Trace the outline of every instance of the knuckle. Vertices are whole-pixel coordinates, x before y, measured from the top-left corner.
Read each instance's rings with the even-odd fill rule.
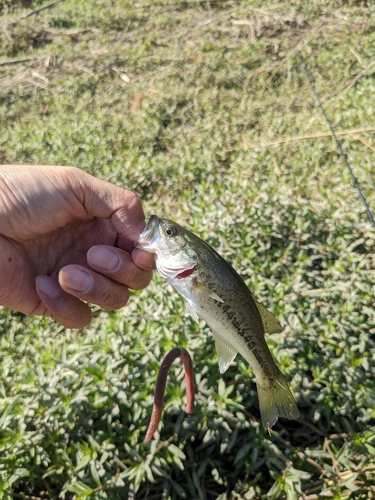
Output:
[[[140,197],[138,195],[131,191],[127,191],[128,199],[128,205],[133,209],[131,210],[141,211],[143,210],[142,206],[142,202]]]
[[[144,271],[134,264],[132,263],[127,269],[125,275],[126,282],[129,287],[135,290],[139,290],[145,288],[149,283],[152,277],[152,273],[148,271]]]
[[[124,306],[128,302],[129,298],[129,292],[126,286],[117,285],[113,287],[109,286],[104,287],[100,296],[100,305],[106,309],[118,309]]]

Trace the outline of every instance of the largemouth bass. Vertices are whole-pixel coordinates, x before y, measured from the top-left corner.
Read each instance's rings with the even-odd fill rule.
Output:
[[[281,331],[281,326],[277,320],[263,305],[256,301],[242,279],[232,267],[212,248],[197,236],[171,220],[159,218],[153,214],[149,220],[143,232],[136,243],[137,247],[156,254],[156,269],[177,291],[185,299],[188,312],[196,322],[199,316],[207,323],[214,335],[220,372],[224,373],[239,352],[250,364],[256,377],[260,411],[263,426],[268,429],[274,425],[279,417],[285,417],[289,419],[297,418],[299,414],[294,398],[283,375],[273,360],[265,339],[265,333],[276,333]]]

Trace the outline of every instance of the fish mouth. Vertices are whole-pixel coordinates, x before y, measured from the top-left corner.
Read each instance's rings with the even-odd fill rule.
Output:
[[[135,244],[135,247],[141,249],[151,251],[150,245],[151,241],[156,233],[160,220],[156,215],[151,215],[147,223],[145,228],[141,234],[140,234],[138,239]]]

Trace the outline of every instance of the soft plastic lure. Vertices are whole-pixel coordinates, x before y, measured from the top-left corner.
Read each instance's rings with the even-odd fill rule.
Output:
[[[164,357],[158,375],[156,384],[152,414],[146,434],[145,441],[150,441],[156,430],[160,422],[162,415],[164,403],[164,396],[168,372],[173,361],[179,357],[183,360],[185,371],[186,393],[187,400],[186,413],[192,414],[194,409],[194,377],[191,358],[188,352],[183,347],[175,347]]]

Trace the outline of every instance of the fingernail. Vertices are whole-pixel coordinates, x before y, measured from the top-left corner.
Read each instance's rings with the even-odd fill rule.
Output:
[[[88,257],[89,263],[94,265],[94,266],[107,271],[115,271],[119,264],[119,258],[118,254],[114,251],[108,248],[99,246],[95,246],[90,248],[87,255]]]
[[[54,297],[58,296],[60,292],[60,288],[58,284],[51,278],[46,277],[42,276],[38,276],[36,279],[36,283],[38,291],[39,292],[43,295],[47,297]]]
[[[75,267],[68,267],[62,269],[59,274],[59,280],[61,284],[70,289],[77,292],[83,293],[87,291],[91,284],[91,276],[83,270],[79,268]]]

